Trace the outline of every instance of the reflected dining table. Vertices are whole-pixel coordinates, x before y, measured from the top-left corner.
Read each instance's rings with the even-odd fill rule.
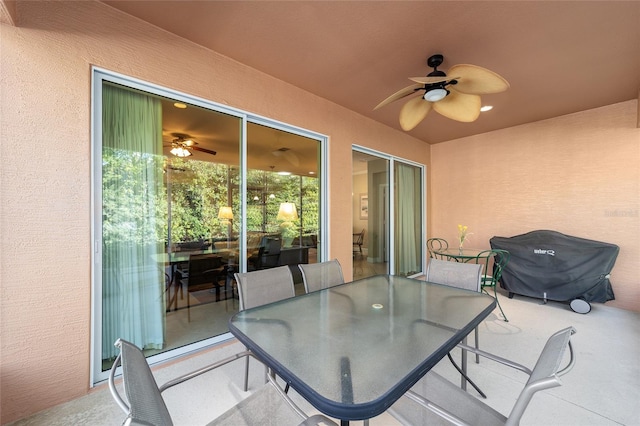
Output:
[[[239,312],[229,320],[229,330],[265,364],[324,415],[339,419],[344,426],[351,420],[367,420],[384,412],[473,330],[495,307],[495,299],[485,294],[398,276],[378,275]]]

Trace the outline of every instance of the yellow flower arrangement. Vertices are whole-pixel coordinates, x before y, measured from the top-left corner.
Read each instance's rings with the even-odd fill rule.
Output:
[[[473,233],[468,232],[468,228],[465,224],[464,226],[459,224],[458,227],[458,232],[459,246],[460,250],[462,250],[464,242],[469,238],[467,237]]]

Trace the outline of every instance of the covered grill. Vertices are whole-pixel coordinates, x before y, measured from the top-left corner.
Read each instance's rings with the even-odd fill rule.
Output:
[[[512,237],[494,237],[490,239],[492,249],[501,249],[510,251],[511,259],[502,272],[501,287],[507,290],[510,298],[515,294],[557,301],[572,301],[571,307],[578,312],[585,313],[590,310],[589,302],[605,302],[614,299],[614,293],[609,279],[619,251],[617,245],[570,236],[555,231],[539,230]]]

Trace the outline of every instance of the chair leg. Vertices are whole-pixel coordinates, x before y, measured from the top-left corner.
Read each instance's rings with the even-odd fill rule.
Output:
[[[479,334],[478,327],[476,327],[474,331],[475,337],[475,348],[478,349],[479,349]],[[475,355],[476,359],[476,363],[479,364],[480,357],[479,354],[476,353]]]
[[[461,379],[461,389],[465,390],[466,392],[467,388],[467,351],[462,349],[461,354],[461,366],[462,370]],[[466,335],[462,341],[463,344],[467,344],[467,338]]]
[[[501,306],[497,295],[497,291],[496,289],[497,285],[487,285],[482,287],[482,291],[488,295],[490,295],[489,294],[485,288],[486,287],[493,287],[494,295],[494,297],[498,306],[503,317],[505,322],[509,322]]]
[[[244,385],[244,391],[246,392],[248,389],[248,382],[249,364],[249,356],[246,356],[245,374]]]
[[[503,317],[505,322],[509,322],[501,306],[497,295],[497,291],[496,289],[497,285],[494,285],[493,288],[494,292],[494,296],[496,300],[498,306]]]
[[[188,288],[187,290],[187,310],[188,322],[190,322],[190,294]]]

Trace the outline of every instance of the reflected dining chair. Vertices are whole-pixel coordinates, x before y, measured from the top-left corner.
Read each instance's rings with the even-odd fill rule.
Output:
[[[568,327],[553,334],[547,341],[533,369],[487,352],[468,347],[467,349],[505,366],[516,369],[528,375],[528,379],[507,417],[456,386],[432,370],[390,408],[389,413],[403,424],[412,426],[441,424],[493,426],[502,425],[514,426],[518,425],[526,409],[536,392],[563,385],[559,377],[570,371],[575,363],[575,357],[570,338],[576,331],[573,327]],[[567,347],[569,351],[569,359],[561,370]],[[549,420],[553,424],[553,413]],[[514,396],[510,395],[506,399],[511,400]]]
[[[448,243],[445,239],[437,238],[431,238],[427,240],[427,247],[428,253],[430,258],[434,259],[438,259],[445,260],[445,256],[436,252],[443,251],[448,249]]]
[[[510,260],[510,254],[507,250],[491,249],[479,253],[476,258],[476,263],[484,265],[484,269],[485,273],[482,277],[481,290],[487,294],[489,294],[487,288],[493,288],[493,296],[496,300],[498,306],[505,322],[509,322],[499,302],[497,292],[497,286],[504,268]]]
[[[360,233],[353,233],[353,251],[354,257],[356,254],[358,250],[361,257],[363,253],[362,250],[362,246],[364,241],[365,229],[364,227]]]
[[[111,369],[108,381],[110,393],[115,401],[127,416],[124,425],[141,425],[170,426],[174,424],[162,394],[165,390],[194,378],[246,356],[254,356],[250,351],[242,352],[176,378],[159,387],[147,362],[142,351],[136,346],[126,340],[118,339],[114,344],[120,351]],[[337,426],[335,422],[321,415],[308,416],[289,398],[275,381],[270,378],[269,382],[207,425],[225,425],[244,426],[266,424],[333,425]],[[116,384],[115,375],[120,363],[122,367],[122,380],[126,401],[121,394]],[[217,389],[214,385],[209,389]]]
[[[482,273],[483,265],[479,264],[454,262],[437,259],[431,259],[427,268],[425,279],[426,281],[439,284],[479,292],[481,292]],[[472,384],[479,393],[484,396],[483,392],[470,380],[466,374],[466,363],[465,359],[466,355],[464,351],[463,352],[461,387],[466,389],[466,381]],[[479,339],[478,326],[474,330],[475,347],[479,349]],[[449,355],[450,360],[457,369],[459,368]],[[476,356],[476,362],[479,362],[479,356]]]
[[[306,293],[323,289],[344,283],[344,280],[341,265],[337,259],[333,259],[329,261],[310,264],[299,264],[298,267],[301,271],[305,290]]]
[[[288,266],[277,267],[244,273],[236,273],[234,274],[237,285],[239,297],[239,310],[241,311],[296,296],[293,279],[291,272]],[[245,371],[244,390],[246,391],[248,387],[249,356],[247,357]]]
[[[186,278],[187,286],[187,310],[188,322],[191,322],[190,299],[190,293],[195,291],[208,290],[214,291],[216,296],[216,301],[220,301],[220,290],[221,286],[220,281],[224,281],[226,277],[225,269],[220,256],[216,254],[190,254],[188,264],[188,273]]]

